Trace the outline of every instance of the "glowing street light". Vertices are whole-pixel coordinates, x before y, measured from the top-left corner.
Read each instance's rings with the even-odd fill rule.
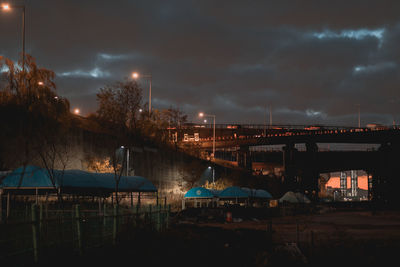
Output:
[[[356,104],[356,105],[358,108],[358,128],[361,128],[360,113],[360,104]]]
[[[202,112],[201,112],[198,114],[200,118],[207,117],[212,117],[213,119],[213,148],[212,157],[214,160],[215,154],[215,120],[216,116],[214,115],[206,114]]]
[[[127,154],[126,157],[126,176],[129,176],[129,148],[124,146],[119,147],[122,149],[126,149]]]
[[[25,5],[12,5],[5,3],[0,6],[2,10],[6,11],[10,11],[13,8],[21,8],[22,10],[22,67],[24,72],[25,70]]]
[[[141,75],[137,72],[133,72],[132,74],[132,78],[135,79],[135,80],[141,78],[139,77],[148,78],[149,80],[149,115],[151,112],[151,99],[152,83],[152,75],[150,74]]]
[[[80,109],[79,108],[75,108],[74,111],[74,112],[76,115],[80,114]]]

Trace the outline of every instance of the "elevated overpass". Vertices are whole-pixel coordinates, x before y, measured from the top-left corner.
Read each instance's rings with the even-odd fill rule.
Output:
[[[368,144],[382,144],[395,141],[400,139],[400,127],[370,128],[331,127],[326,127],[317,129],[309,126],[298,126],[289,128],[279,127],[276,126],[266,129],[251,127],[240,126],[240,128],[233,129],[227,128],[216,128],[215,148],[224,148],[246,146],[275,145],[283,144],[316,143],[345,143]],[[209,149],[213,147],[213,139],[212,128],[195,128],[191,129],[183,130],[182,138],[179,139],[178,144],[182,148],[194,146],[201,149]],[[189,138],[196,133],[198,133],[198,138]],[[190,137],[185,140],[185,134]]]
[[[250,147],[254,146],[275,145],[283,145],[280,158],[283,166],[285,184],[289,190],[301,189],[310,194],[318,190],[318,178],[320,173],[354,169],[362,169],[371,175],[373,196],[374,200],[383,202],[398,203],[397,192],[400,187],[400,126],[388,127],[361,128],[324,126],[281,126],[263,127],[251,125],[220,125],[216,130],[215,147],[216,151],[223,149],[231,149],[235,151],[238,166],[247,169],[251,168],[252,163]],[[204,151],[210,155],[214,143],[212,128],[200,127],[199,128],[185,129],[187,135],[197,133],[197,138],[180,139],[178,143],[179,148],[195,151]],[[320,151],[318,147],[319,143],[364,144],[376,144],[380,147],[375,151]],[[305,144],[306,150],[302,152],[296,149],[295,144]]]

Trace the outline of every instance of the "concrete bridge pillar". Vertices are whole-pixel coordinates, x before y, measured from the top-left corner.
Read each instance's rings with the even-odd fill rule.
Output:
[[[298,188],[297,170],[296,166],[295,157],[297,150],[295,147],[294,143],[287,143],[283,148],[283,159],[284,175],[284,179],[285,189],[293,191]]]
[[[400,142],[388,142],[381,145],[378,151],[378,161],[376,166],[375,171],[372,175],[372,201],[380,205],[396,207],[400,204],[400,199],[398,195],[400,187],[400,161],[399,157],[400,149]]]
[[[319,185],[318,186],[319,175],[317,159],[318,147],[315,142],[307,142],[306,145],[306,163],[302,170],[301,181],[301,187],[306,195],[313,201],[317,201],[318,197]]]
[[[237,158],[238,166],[251,171],[252,167],[251,157],[250,153],[249,146],[240,146],[240,148],[237,152]]]

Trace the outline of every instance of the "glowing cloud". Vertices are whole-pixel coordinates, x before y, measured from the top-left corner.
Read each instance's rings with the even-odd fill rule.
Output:
[[[382,27],[378,29],[372,30],[367,29],[349,30],[343,30],[339,32],[329,31],[331,30],[326,30],[322,32],[316,32],[311,35],[319,39],[323,39],[342,38],[348,38],[352,39],[361,40],[368,37],[374,37],[380,40],[382,40],[385,31]]]
[[[59,76],[66,77],[83,77],[102,78],[109,77],[110,75],[110,73],[109,72],[100,70],[98,67],[95,68],[89,71],[76,70],[67,72],[59,73],[58,74]]]
[[[362,65],[358,65],[353,68],[353,72],[354,74],[367,73],[375,72],[383,70],[391,69],[392,68],[396,68],[396,64],[393,62],[384,62],[373,65],[368,65],[364,66]]]

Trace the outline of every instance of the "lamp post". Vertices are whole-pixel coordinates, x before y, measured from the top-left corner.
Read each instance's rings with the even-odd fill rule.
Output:
[[[126,176],[129,176],[129,148],[127,147],[121,146],[121,149],[125,149],[125,147],[127,152],[126,161]]]
[[[209,166],[208,169],[212,169],[212,178],[213,186],[215,186],[215,171],[214,167]]]
[[[213,148],[212,159],[214,159],[215,155],[215,120],[216,116],[214,115],[206,114],[202,112],[200,112],[199,115],[199,117],[212,117],[213,119]]]
[[[22,10],[22,68],[24,73],[25,71],[25,5],[18,5],[2,4],[1,7],[2,10],[7,11],[11,10],[13,8],[21,8]]]
[[[151,99],[152,83],[152,74],[149,74],[139,75],[139,73],[135,72],[131,74],[133,75],[132,76],[135,80],[141,78],[139,77],[148,78],[149,80],[149,114],[151,114]]]
[[[358,127],[359,129],[361,125],[360,120],[360,104],[356,104],[356,105],[358,108]]]

